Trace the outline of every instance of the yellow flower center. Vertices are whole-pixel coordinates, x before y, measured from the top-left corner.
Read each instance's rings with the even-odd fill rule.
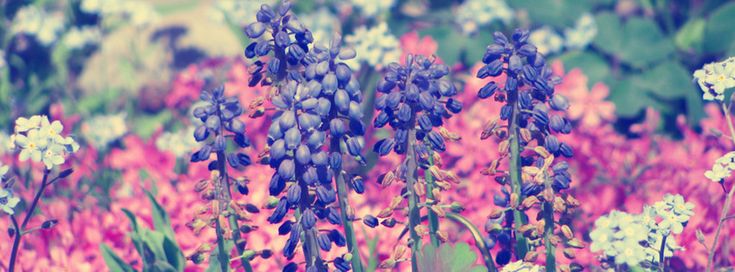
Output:
[[[727,78],[723,75],[719,75],[718,77],[718,81],[720,81],[720,82],[725,80]]]
[[[34,143],[29,143],[29,148],[34,149],[36,148],[36,144]]]

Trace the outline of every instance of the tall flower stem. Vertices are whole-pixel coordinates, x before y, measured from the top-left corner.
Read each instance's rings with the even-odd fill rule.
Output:
[[[438,215],[432,209],[428,209],[428,217],[429,227],[430,233],[429,233],[431,241],[434,246],[439,246],[440,242],[437,232],[439,231],[439,226]],[[424,171],[425,177],[427,202],[431,202],[432,205],[436,204],[435,198],[433,194],[434,183],[434,179],[430,171]],[[433,151],[429,148],[429,156],[428,160],[429,164],[429,167],[433,166]]]
[[[511,206],[516,207],[522,202],[521,191],[522,182],[521,177],[520,144],[519,139],[520,135],[518,125],[520,110],[518,106],[518,91],[509,92],[509,102],[512,103],[512,110],[510,118],[509,132],[510,158],[509,172],[510,176],[512,193],[517,196],[517,203],[511,203]],[[517,258],[522,259],[526,254],[528,250],[528,244],[526,239],[520,230],[521,226],[525,223],[522,216],[521,211],[517,209],[513,209],[514,225],[515,229],[514,234],[516,241],[516,254]]]
[[[225,203],[221,203],[226,206],[228,210],[232,212],[229,218],[229,223],[232,230],[232,238],[240,256],[241,265],[245,271],[249,272],[253,271],[248,259],[244,255],[245,251],[244,244],[240,242],[241,239],[239,227],[236,216],[229,206],[229,204],[232,200],[232,195],[229,182],[229,178],[226,167],[226,159],[224,151],[217,151],[217,161],[220,174],[220,182],[225,184],[224,188],[227,192],[223,195],[226,199]],[[224,246],[224,241],[220,239],[220,235],[223,235],[223,230],[219,224],[219,220],[217,220],[217,228],[218,242],[221,251]],[[219,257],[221,262],[223,259],[228,260],[228,253],[220,251]],[[229,260],[224,263],[228,264]]]
[[[545,225],[544,237],[546,256],[546,271],[556,271],[556,259],[555,248],[551,241],[551,236],[553,236],[554,224],[554,213],[552,204],[548,201],[543,202],[543,213]]]
[[[348,217],[349,202],[345,178],[342,174],[340,168],[339,173],[335,173],[338,201],[340,207],[342,224],[343,224],[348,250],[352,256],[351,263],[352,261],[352,267],[355,272],[361,272],[364,270],[361,257],[357,245],[354,229],[351,218]],[[336,152],[340,152],[340,144],[339,139],[332,138],[330,144],[331,151]]]
[[[728,215],[732,201],[735,190],[735,183],[734,181],[730,189],[721,212],[720,218],[718,222],[713,242],[709,249],[708,260],[706,270],[706,272],[712,271],[713,265],[714,255],[716,251],[719,238],[723,224]],[[724,103],[722,103],[722,109],[731,135],[731,139],[735,145],[735,129],[732,122],[730,114],[730,108]]]
[[[413,126],[408,130],[407,149],[406,155],[407,159],[406,184],[408,192],[409,214],[409,230],[411,242],[412,256],[412,271],[418,271],[418,254],[421,248],[421,238],[418,234],[415,228],[422,223],[418,204],[419,199],[415,189],[417,182],[417,160],[414,147],[416,140],[416,132],[415,125],[416,119],[414,114],[409,123]]]
[[[30,220],[33,215],[37,205],[40,201],[42,195],[48,185],[47,180],[48,182],[49,169],[44,168],[42,181],[40,187],[36,193],[31,205],[27,211],[21,225],[19,227],[17,221],[14,216],[11,216],[11,220],[13,224],[15,231],[15,237],[12,249],[11,250],[11,255],[9,265],[9,272],[13,272],[15,268],[15,263],[20,245],[21,239],[25,229]]]
[[[308,267],[316,266],[317,271],[326,271],[326,267],[320,255],[320,250],[317,243],[316,232],[316,227],[304,231],[304,242],[302,246],[305,256],[305,260]],[[297,185],[301,187],[301,196],[298,209],[297,222],[301,223],[301,216],[309,206],[309,188],[302,178],[298,178],[298,183]],[[297,167],[296,174],[297,177],[302,177],[304,172],[302,167]]]
[[[14,271],[15,261],[17,257],[17,251],[19,247],[21,239],[22,233],[17,221],[14,215],[10,216],[15,231],[15,235],[9,264],[9,270],[7,270],[11,272]]]
[[[667,239],[667,235],[663,235],[662,239],[662,243],[660,247],[659,256],[659,271],[664,272],[665,270],[665,250]]]

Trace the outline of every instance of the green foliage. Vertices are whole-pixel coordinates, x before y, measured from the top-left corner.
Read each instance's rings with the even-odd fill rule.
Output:
[[[488,271],[485,267],[475,265],[477,254],[473,252],[468,244],[464,243],[455,243],[457,244],[443,243],[438,248],[429,243],[424,246],[418,257],[419,261],[419,271],[426,272],[475,272]]]
[[[145,191],[153,207],[152,215],[154,224],[154,230],[139,225],[135,216],[132,212],[126,209],[122,210],[129,219],[131,223],[131,232],[128,234],[133,242],[138,253],[143,258],[143,272],[156,272],[183,271],[185,267],[185,259],[183,254],[175,239],[169,216],[160,204],[156,201],[154,195],[147,191]],[[100,248],[108,268],[112,271],[134,271],[134,269],[127,264],[106,245],[102,244]]]
[[[645,68],[654,63],[662,60],[671,55],[674,51],[674,47],[672,41],[667,39],[654,22],[650,19],[634,17],[623,23],[618,16],[609,12],[605,12],[595,16],[599,30],[598,35],[592,43],[598,48],[604,52],[635,68]]]
[[[206,272],[219,272],[220,270],[221,264],[219,260],[218,255],[220,254],[219,249],[218,247],[214,247],[210,254],[209,260],[209,264],[206,270]],[[230,254],[228,254],[234,247],[234,243],[230,240],[226,240],[224,243],[224,247],[227,252],[227,259],[229,259]],[[229,264],[226,266],[229,267]]]
[[[731,2],[719,8],[710,15],[706,25],[704,36],[705,38],[704,47],[704,51],[710,53],[721,53],[729,50],[731,53],[735,47],[735,23],[735,3]]]

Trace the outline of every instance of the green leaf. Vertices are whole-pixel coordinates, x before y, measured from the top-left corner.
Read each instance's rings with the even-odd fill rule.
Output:
[[[624,47],[623,40],[624,42],[624,32],[620,21],[615,13],[607,12],[603,12],[595,15],[595,20],[598,27],[598,33],[593,41],[593,45],[605,52],[618,52],[623,51]]]
[[[701,51],[702,43],[704,36],[706,21],[700,18],[692,18],[683,26],[679,30],[676,34],[674,40],[675,44],[679,49],[684,51],[693,50],[697,52]]]
[[[154,229],[163,233],[167,237],[175,241],[175,235],[173,230],[171,226],[171,222],[169,217],[165,210],[156,200],[152,193],[146,190],[145,192],[151,203],[153,207],[152,218],[153,216]]]
[[[438,248],[429,243],[423,246],[423,250],[418,254],[419,267],[419,271],[465,272],[468,271],[473,272],[488,271],[484,266],[474,266],[478,255],[465,243],[459,243],[453,244],[447,243],[441,244]]]
[[[183,253],[175,241],[173,241],[167,237],[163,241],[163,249],[166,257],[167,263],[171,265],[176,271],[183,271],[185,267],[185,259]]]
[[[108,268],[112,272],[131,272],[136,271],[117,255],[116,255],[108,245],[101,243],[100,245],[100,249],[103,258]]]
[[[650,64],[667,58],[670,54],[674,52],[674,45],[660,30],[656,23],[649,19],[639,18],[632,18],[626,23],[624,29],[625,35],[625,50],[619,53],[622,61],[626,62],[635,67],[640,68],[644,68]]]
[[[640,113],[644,109],[653,103],[648,96],[643,94],[633,83],[631,80],[625,79],[612,86],[609,99],[616,104],[616,114],[621,117],[628,118],[634,117]]]
[[[690,80],[691,77],[689,72],[677,62],[673,61],[668,61],[658,65],[652,69],[646,71],[642,74],[638,76],[634,76],[635,84],[649,93],[661,98],[669,99],[680,98],[686,95],[687,92],[696,92]]]
[[[210,254],[209,260],[209,264],[206,270],[206,272],[219,272],[220,270],[220,263],[218,258],[219,252],[219,247],[214,247]],[[234,246],[234,245],[233,241],[227,240],[224,245],[226,252],[230,252]],[[224,254],[228,254],[228,258],[229,260],[229,255],[230,254],[226,253]]]
[[[454,64],[458,61],[462,50],[467,42],[468,38],[452,27],[450,26],[437,26],[419,31],[419,35],[422,37],[428,35],[432,37],[437,41],[439,50],[438,49],[437,55],[448,65]]]
[[[155,131],[164,124],[169,122],[173,117],[170,111],[163,111],[155,115],[143,116],[139,116],[142,118],[137,118],[133,128],[136,134],[140,135],[144,139],[150,138]]]
[[[543,25],[549,25],[557,28],[561,28],[573,26],[580,15],[589,11],[592,5],[591,1],[563,0],[546,1],[528,0],[514,0],[512,1],[506,1],[508,5],[517,10],[523,10],[527,12],[531,22]]]
[[[162,233],[165,237],[161,244],[165,253],[166,258],[169,263],[179,270],[183,270],[185,263],[183,254],[175,239],[175,234],[172,227],[170,218],[163,207],[158,203],[152,193],[148,191],[146,193],[153,207],[153,212],[152,214],[155,230]]]
[[[558,58],[564,63],[565,70],[568,71],[575,68],[580,68],[588,78],[588,88],[599,82],[602,82],[606,80],[610,80],[610,69],[607,62],[600,56],[594,53],[581,51],[575,51],[566,53]]]
[[[617,16],[611,13],[601,13],[596,16],[597,24],[599,28],[598,34],[593,42],[594,45],[605,53],[615,56],[625,63],[637,68],[645,68],[651,64],[662,60],[666,58],[674,52],[674,47],[673,42],[664,35],[656,24],[651,19],[637,17],[629,19],[624,25]]]
[[[732,48],[735,41],[735,15],[735,3],[731,2],[720,7],[710,15],[705,28],[705,40],[703,46],[704,51],[708,53],[716,53],[725,51]]]

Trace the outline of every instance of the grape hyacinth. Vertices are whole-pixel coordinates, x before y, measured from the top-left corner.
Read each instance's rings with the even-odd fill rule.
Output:
[[[499,242],[501,249],[495,261],[501,266],[510,262],[512,249],[517,260],[533,260],[537,254],[532,250],[543,243],[546,250],[546,269],[552,271],[556,270],[554,245],[563,240],[570,248],[581,247],[581,242],[575,239],[568,225],[558,224],[569,211],[578,205],[577,200],[562,192],[570,186],[571,179],[566,162],[556,159],[562,157],[572,157],[573,152],[571,147],[557,138],[554,134],[566,134],[572,131],[572,123],[564,117],[564,112],[569,106],[567,100],[554,92],[554,86],[559,83],[559,78],[554,76],[535,46],[527,42],[529,35],[527,30],[516,30],[510,39],[498,31],[494,35],[494,43],[490,44],[482,60],[485,65],[477,73],[478,78],[496,77],[502,74],[507,76],[504,85],[491,80],[479,90],[478,95],[482,100],[493,96],[495,101],[504,103],[499,117],[487,123],[481,136],[482,140],[494,135],[501,141],[499,145],[501,157],[493,161],[483,174],[494,175],[497,182],[511,188],[503,187],[502,194],[495,196],[495,204],[501,207],[491,215],[488,223],[491,240]],[[538,205],[541,209],[537,223],[530,223],[525,212]],[[501,170],[501,163],[507,157],[508,161],[508,170]],[[565,256],[573,259],[573,251],[565,248]],[[555,212],[559,213],[559,219],[555,219]],[[500,226],[505,221],[505,227]]]
[[[239,151],[250,146],[250,142],[245,133],[245,124],[238,119],[244,110],[241,106],[237,97],[224,97],[224,86],[219,86],[210,91],[202,91],[200,98],[204,103],[193,110],[193,115],[203,123],[194,130],[193,134],[196,141],[202,143],[202,147],[191,155],[191,162],[201,162],[208,161],[212,154],[216,155],[215,160],[209,161],[208,168],[212,173],[212,179],[200,181],[196,188],[202,194],[202,198],[211,201],[203,210],[207,212],[198,215],[188,225],[193,228],[214,222],[217,236],[218,251],[217,256],[223,272],[229,268],[229,256],[230,249],[226,248],[225,240],[232,240],[240,255],[241,264],[246,271],[252,270],[248,259],[244,257],[246,242],[241,239],[241,232],[248,229],[246,225],[240,226],[238,222],[248,217],[242,205],[233,201],[231,188],[234,184],[240,193],[248,194],[247,183],[245,179],[236,179],[228,175],[227,168],[241,169],[251,164],[250,156]]]
[[[261,155],[261,161],[269,164],[276,172],[272,177],[269,188],[275,208],[268,221],[273,224],[280,224],[279,235],[289,235],[282,254],[290,260],[294,257],[297,245],[301,242],[305,256],[307,271],[326,271],[329,263],[322,259],[320,250],[330,252],[333,244],[339,247],[347,246],[349,252],[331,261],[337,271],[362,271],[362,264],[357,249],[352,223],[354,216],[347,200],[347,179],[355,192],[362,193],[364,189],[362,178],[350,176],[343,168],[345,155],[353,157],[356,162],[363,163],[364,159],[361,154],[364,143],[365,126],[362,121],[361,103],[362,95],[359,84],[350,68],[343,61],[355,58],[355,50],[341,47],[341,37],[335,34],[328,46],[314,42],[310,31],[301,25],[293,15],[289,14],[289,3],[284,3],[278,9],[278,15],[268,6],[264,4],[258,14],[258,21],[248,26],[248,37],[259,40],[248,46],[245,53],[248,58],[262,57],[272,52],[270,60],[264,65],[261,60],[256,60],[252,72],[254,80],[250,84],[274,85],[270,100],[275,109],[268,135],[268,150]],[[336,229],[319,229],[320,222],[344,226],[344,234]],[[274,39],[264,38],[265,27]],[[287,218],[290,210],[294,210],[294,219]],[[283,269],[296,269],[292,262]]]
[[[383,186],[389,186],[395,180],[404,180],[407,194],[410,242],[414,267],[416,255],[420,249],[422,234],[428,234],[433,244],[438,246],[440,241],[446,240],[447,234],[438,230],[438,216],[447,214],[441,202],[440,191],[451,188],[451,183],[458,183],[458,178],[453,172],[440,170],[441,162],[437,152],[446,151],[446,140],[458,140],[459,137],[442,127],[444,120],[461,111],[462,103],[453,98],[458,93],[452,81],[444,76],[450,75],[447,65],[436,63],[433,57],[408,55],[405,66],[395,63],[388,65],[384,76],[377,84],[377,91],[384,94],[376,99],[375,106],[379,113],[375,118],[373,124],[377,129],[389,125],[395,132],[393,137],[382,139],[375,143],[373,150],[382,157],[392,152],[405,156],[405,160],[394,170],[382,175],[380,181]],[[387,208],[380,212],[377,217],[382,219],[381,225],[391,227],[396,219],[391,218],[393,212],[403,200],[403,196],[397,196]],[[429,227],[422,225],[420,211],[422,207],[428,208]],[[378,226],[378,219],[369,215],[363,221],[369,227]],[[420,166],[426,176],[422,181],[418,177]],[[400,260],[388,259],[383,262],[394,264]],[[426,201],[420,201],[425,194]]]

